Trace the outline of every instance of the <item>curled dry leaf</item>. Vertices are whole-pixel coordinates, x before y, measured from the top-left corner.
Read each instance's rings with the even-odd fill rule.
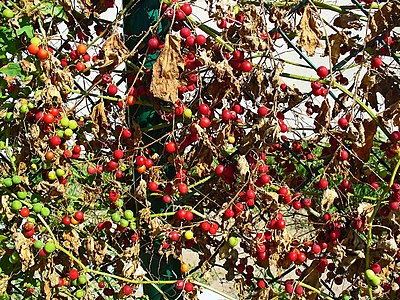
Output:
[[[5,274],[0,274],[0,295],[2,295],[6,292],[8,284],[8,282],[10,278],[10,276]]]
[[[372,118],[368,120],[364,120],[363,123],[359,123],[358,129],[360,138],[352,144],[352,149],[359,159],[365,162],[368,161],[373,145],[374,137],[377,130],[377,123]]]
[[[10,210],[9,197],[9,195],[2,195],[1,198],[1,206],[0,213],[6,215],[8,221],[12,220],[13,216],[14,218],[14,213]]]
[[[304,270],[303,270],[299,280],[300,281],[309,285],[317,289],[320,289],[321,285],[320,281],[319,280],[321,276],[317,269],[319,262],[318,260],[314,260],[310,266],[309,266]],[[318,295],[310,290],[306,290],[307,295],[306,298],[311,300],[315,300],[316,299]]]
[[[239,155],[238,161],[237,164],[237,168],[239,172],[241,179],[242,182],[246,182],[249,178],[250,173],[250,169],[249,164],[245,156],[246,155]]]
[[[385,30],[390,31],[391,30],[400,24],[400,3],[397,1],[388,1],[384,6],[377,10],[370,20],[368,26],[371,31],[370,36],[375,37],[380,31]]]
[[[375,206],[376,205],[365,202],[361,202],[363,203],[360,203],[357,209],[357,212],[360,217],[365,217],[366,219],[366,223],[368,223],[372,215]]]
[[[346,14],[340,14],[334,21],[334,26],[336,26],[342,28],[347,28],[360,29],[362,26],[362,24],[360,20],[360,16],[351,12],[350,12]]]
[[[109,72],[113,70],[126,59],[129,54],[129,51],[120,37],[120,33],[115,32],[109,36],[103,45],[101,51],[103,55],[104,59],[100,61],[101,65],[99,67],[99,72],[103,74]]]
[[[385,120],[392,120],[394,125],[400,127],[400,102],[398,102],[392,105],[387,109],[380,114],[384,119]]]
[[[351,45],[349,38],[343,33],[339,32],[334,34],[333,34],[328,37],[330,48],[331,53],[330,54],[331,63],[334,65],[337,63],[340,57],[341,53],[340,54],[340,49],[342,45]],[[324,55],[329,55],[329,48],[327,47],[326,46]]]
[[[100,131],[103,131],[109,125],[104,105],[104,102],[100,102],[95,106],[93,107],[91,115],[92,125],[92,130],[93,134],[97,137],[99,136]]]
[[[243,7],[242,15],[244,13],[244,20],[242,25],[239,30],[240,34],[240,39],[239,43],[241,48],[251,51],[263,51],[267,49],[268,45],[273,45],[267,39],[267,41],[260,37],[260,32],[268,32],[265,27],[265,23],[262,18],[260,13],[255,5],[247,5]]]
[[[63,231],[63,237],[64,241],[62,243],[63,246],[68,249],[73,251],[76,255],[79,255],[80,238],[78,233],[73,229],[71,230],[67,230]]]
[[[331,206],[338,197],[338,196],[337,192],[333,189],[326,189],[323,194],[323,197],[321,201],[321,205],[322,211],[328,211]]]
[[[324,100],[321,105],[319,112],[314,121],[315,128],[314,132],[320,132],[324,130],[322,129],[329,129],[330,125],[331,117],[331,110],[329,102],[326,98]]]
[[[27,270],[35,264],[34,260],[34,256],[31,250],[32,245],[32,241],[24,236],[21,232],[15,232],[12,237],[12,241],[13,240],[15,245],[15,249],[19,254],[21,260],[22,266],[22,268],[21,268],[23,272]]]
[[[88,236],[87,240],[86,241],[86,247],[88,258],[88,260],[96,266],[98,266],[102,264],[105,256],[107,252],[107,244],[102,240],[94,240],[93,236]]]
[[[180,71],[179,68],[184,69],[184,62],[180,50],[180,38],[176,36],[167,35],[165,39],[165,45],[153,66],[152,78],[150,86],[150,90],[153,94],[153,96],[165,101],[176,103],[175,102],[178,98],[178,87],[180,86],[179,75]]]
[[[319,28],[315,18],[313,15],[313,11],[309,5],[306,5],[304,11],[304,12],[299,25],[298,24],[299,37],[297,41],[297,45],[305,49],[307,55],[312,56],[315,54],[316,48],[322,47],[322,43],[321,43],[320,39],[322,35],[322,31]]]

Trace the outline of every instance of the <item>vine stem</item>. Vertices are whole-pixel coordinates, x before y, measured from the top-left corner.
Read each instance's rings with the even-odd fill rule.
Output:
[[[366,260],[366,271],[370,266],[370,251],[372,239],[372,231],[374,219],[376,215],[380,208],[380,206],[387,193],[390,191],[391,187],[393,184],[398,173],[400,166],[400,151],[397,155],[397,162],[394,169],[388,185],[385,191],[379,199],[376,205],[368,223],[368,230],[367,241],[365,258]],[[368,289],[369,299],[373,300],[372,287],[369,280],[367,280],[368,285]]]
[[[334,299],[325,293],[318,289],[312,286],[302,282],[299,282],[298,284],[303,287],[308,289],[316,293],[321,296],[322,296],[326,299],[330,300],[334,300]]]
[[[211,286],[204,284],[198,281],[192,281],[192,283],[198,286],[202,287],[220,295],[227,299],[232,300],[237,300],[237,299],[232,297],[228,295],[223,292],[211,287]]]

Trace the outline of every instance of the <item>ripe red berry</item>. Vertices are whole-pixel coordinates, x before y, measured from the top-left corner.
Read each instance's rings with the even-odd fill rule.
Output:
[[[211,124],[211,122],[209,118],[207,117],[202,117],[200,120],[199,125],[203,128],[208,128]]]
[[[117,159],[122,159],[124,155],[124,154],[123,150],[120,150],[118,149],[114,151],[114,158]]]
[[[76,65],[76,70],[80,72],[83,72],[85,69],[85,64],[81,62],[78,62]]]
[[[186,282],[184,288],[185,291],[189,293],[193,291],[194,285],[190,282]]]
[[[190,4],[186,3],[184,4],[179,8],[185,13],[186,16],[189,16],[192,12],[192,8]]]
[[[117,191],[113,190],[112,189],[109,193],[109,199],[114,202],[115,201],[118,199],[119,195]]]
[[[46,114],[45,114],[43,118],[43,120],[46,124],[50,124],[53,123],[54,119],[54,115],[53,115],[50,113]]]
[[[346,129],[348,125],[348,120],[345,118],[341,118],[338,120],[338,124],[341,129]]]
[[[72,280],[74,280],[78,278],[79,277],[79,273],[78,270],[74,269],[73,269],[71,270],[70,270],[69,274],[69,278]]]
[[[241,63],[241,68],[242,72],[250,72],[252,69],[252,63],[246,60]]]
[[[208,232],[211,226],[211,224],[207,221],[203,221],[202,223],[201,221],[200,227],[202,231],[207,232]]]
[[[122,292],[124,295],[130,295],[133,291],[132,287],[128,285],[125,285],[124,287],[123,285]]]
[[[168,142],[165,146],[165,150],[169,153],[175,153],[177,151],[177,147],[175,143],[173,142]]]
[[[182,290],[184,288],[185,284],[186,283],[182,280],[177,280],[175,284],[175,288],[178,290]]]
[[[341,150],[339,156],[341,161],[344,161],[348,159],[349,158],[349,154],[348,151],[345,150]]]
[[[318,183],[318,187],[321,189],[326,189],[328,186],[328,181],[325,179],[321,179]]]
[[[117,94],[118,90],[117,86],[113,84],[110,84],[107,88],[107,93],[111,96],[113,96]]]
[[[63,217],[62,221],[64,225],[69,226],[71,223],[71,218],[67,216]]]
[[[58,136],[52,136],[49,141],[49,142],[52,147],[56,147],[61,144],[61,138]]]
[[[398,131],[393,131],[390,136],[390,140],[394,143],[398,143],[396,142],[400,141],[400,132]]]
[[[79,220],[79,222],[84,220],[84,213],[81,211],[77,211],[78,212],[75,212],[74,217],[78,222]]]
[[[373,58],[371,62],[371,66],[376,69],[377,68],[381,67],[382,65],[382,59],[378,57],[374,57],[376,58]]]
[[[180,194],[184,195],[188,193],[188,186],[184,183],[180,183],[178,186],[178,190]]]
[[[153,50],[158,48],[159,44],[158,38],[157,37],[153,37],[149,39],[148,43],[148,47],[151,49],[153,49]]]
[[[204,45],[206,43],[206,39],[204,35],[200,34],[198,35],[197,35],[195,39],[195,43],[200,46]]]
[[[23,217],[28,217],[30,215],[30,211],[27,207],[23,207],[20,211],[20,215]]]
[[[31,44],[30,44],[27,49],[30,54],[35,55],[39,52],[39,47],[37,45]]]
[[[180,31],[180,36],[185,39],[191,35],[191,30],[189,28],[185,27],[183,27]]]
[[[257,112],[259,116],[263,117],[267,115],[268,115],[269,111],[268,108],[265,107],[265,106],[262,106],[258,107],[258,108]]]
[[[317,75],[321,78],[325,78],[329,73],[329,68],[328,70],[325,66],[322,66],[318,67],[317,71]]]

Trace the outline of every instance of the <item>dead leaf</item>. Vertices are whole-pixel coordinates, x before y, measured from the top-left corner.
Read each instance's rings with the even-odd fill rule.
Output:
[[[323,194],[323,197],[321,201],[321,205],[322,211],[328,211],[331,206],[334,202],[334,200],[338,198],[338,196],[337,192],[333,189],[326,189]]]
[[[375,206],[376,205],[365,202],[361,202],[363,203],[360,203],[357,209],[357,212],[360,217],[365,217],[366,219],[365,223],[369,223],[369,220],[372,215]]]
[[[165,39],[165,45],[153,66],[152,74],[152,78],[150,86],[150,90],[153,94],[153,96],[165,101],[171,102],[175,103],[178,98],[178,88],[180,84],[179,78],[180,72],[179,68],[184,69],[184,62],[180,50],[180,38],[176,36],[167,35]]]
[[[400,127],[400,101],[392,105],[387,109],[378,115],[381,115],[384,119],[385,120],[392,120],[394,125]]]
[[[5,213],[6,216],[8,221],[11,221],[14,216],[14,215],[10,209],[9,199],[9,195],[2,195],[1,198],[1,206],[0,213]]]
[[[115,69],[119,65],[126,60],[129,55],[129,51],[125,44],[120,37],[120,33],[116,32],[107,38],[102,47],[101,52],[103,59],[98,62],[102,64],[98,67],[101,74],[107,73]]]
[[[31,250],[32,245],[33,243],[30,239],[26,238],[25,237],[21,232],[15,232],[12,236],[12,241],[13,239],[15,245],[15,249],[19,254],[21,260],[22,266],[22,268],[21,268],[23,272],[27,270],[35,264],[34,260],[34,256]]]
[[[321,263],[317,260],[314,260],[311,265],[304,270],[303,270],[299,280],[300,281],[309,285],[317,289],[320,289],[321,285],[320,281],[319,280],[321,276],[317,269],[318,264]],[[315,293],[310,290],[306,290],[307,296],[306,294],[306,299],[311,300],[313,300],[317,298],[318,294]]]
[[[101,102],[94,106],[91,114],[91,118],[93,126],[92,130],[94,135],[98,138],[100,131],[104,130],[109,125],[108,122],[107,116],[105,111],[104,102]]]
[[[78,233],[73,229],[71,230],[64,230],[63,233],[63,237],[64,241],[62,243],[63,246],[68,249],[74,251],[72,252],[79,256],[79,248],[81,239],[80,238]]]
[[[371,31],[370,34],[373,38],[380,32],[384,30],[390,31],[391,30],[400,24],[400,3],[397,1],[389,1],[378,10],[377,10],[370,20],[368,26]]]
[[[0,295],[2,295],[6,292],[8,284],[8,282],[10,278],[10,276],[5,274],[0,274]]]
[[[352,149],[359,159],[365,162],[369,159],[373,144],[374,137],[377,130],[377,123],[372,118],[368,120],[364,120],[363,123],[359,123],[358,129],[359,129],[360,138],[352,144]]]
[[[322,33],[317,24],[315,17],[313,16],[313,12],[310,6],[308,5],[304,7],[304,12],[299,25],[298,24],[299,37],[297,41],[297,45],[305,49],[307,53],[307,55],[312,56],[315,54],[316,48],[323,46],[320,40]]]
[[[25,74],[29,74],[35,72],[36,70],[36,68],[34,64],[26,60],[21,60],[20,63],[22,69]]]
[[[351,12],[344,14],[340,14],[334,21],[334,26],[336,26],[342,28],[347,28],[360,29],[362,26],[362,24],[360,20],[360,16]]]
[[[329,48],[330,48],[331,53],[330,54],[331,62],[334,66],[337,63],[340,57],[341,53],[341,46],[344,45],[351,45],[349,38],[343,33],[339,32],[334,34],[333,34],[328,37],[330,47],[326,47],[325,50],[325,55],[329,55]]]
[[[314,123],[315,127],[315,132],[320,132],[323,128],[325,129],[329,129],[330,125],[331,117],[331,109],[329,103],[327,99],[324,99],[324,100],[321,105],[319,112],[315,119]]]
[[[250,169],[249,164],[245,156],[246,155],[239,155],[239,156],[237,164],[237,168],[239,172],[241,179],[242,182],[247,182],[247,181],[249,178],[250,173]]]
[[[100,240],[94,240],[93,236],[88,236],[87,240],[86,241],[86,249],[89,261],[95,265],[96,266],[100,266],[103,262],[104,259],[107,252],[107,245],[103,240],[99,239]]]

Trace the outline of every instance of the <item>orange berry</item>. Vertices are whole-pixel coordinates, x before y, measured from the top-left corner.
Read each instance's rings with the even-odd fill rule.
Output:
[[[87,50],[87,46],[82,44],[80,44],[77,46],[77,50],[80,55],[81,55],[85,54]]]
[[[31,44],[30,44],[27,49],[30,54],[35,55],[39,52],[39,47],[37,45]]]

